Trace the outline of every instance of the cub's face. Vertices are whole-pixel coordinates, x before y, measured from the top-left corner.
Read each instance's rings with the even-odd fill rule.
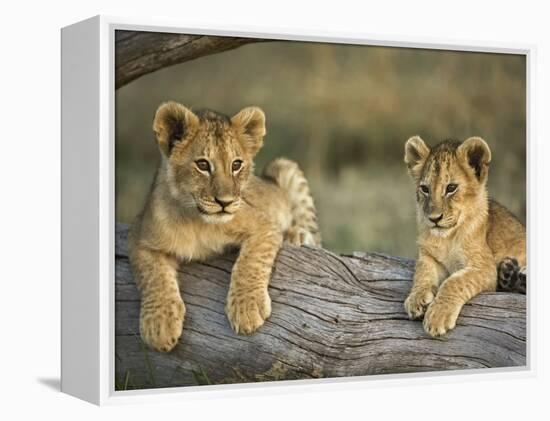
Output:
[[[487,201],[486,190],[486,184],[491,153],[489,147],[483,139],[476,137],[469,138],[462,143],[451,141],[445,141],[430,149],[419,136],[414,136],[407,141],[405,147],[405,160],[409,173],[415,182],[416,188],[417,212],[418,222],[421,228],[428,230],[433,235],[443,237],[447,236],[463,224],[468,224],[468,220],[486,207],[479,206]]]
[[[231,118],[208,110],[195,113],[180,104],[170,102],[161,105],[156,113],[153,127],[165,163],[166,177],[171,195],[182,208],[195,210],[207,223],[224,223],[231,220],[241,205],[241,193],[253,171],[253,158],[262,145],[265,128],[265,115],[259,108],[253,107],[246,108]]]

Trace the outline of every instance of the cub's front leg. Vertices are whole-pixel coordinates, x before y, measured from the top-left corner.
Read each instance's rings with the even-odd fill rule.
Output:
[[[455,327],[458,316],[464,304],[474,297],[483,292],[494,291],[496,287],[496,269],[493,265],[489,264],[484,266],[480,265],[459,270],[447,278],[441,285],[435,298],[428,308],[424,317],[423,325],[426,332],[435,337],[443,335]]]
[[[177,280],[177,271],[178,263],[175,258],[158,251],[138,247],[130,250],[130,258],[136,283],[141,292],[140,331],[142,340],[157,351],[167,352],[174,348],[181,336],[185,313],[185,307],[181,297]]]
[[[412,289],[404,304],[405,310],[411,319],[417,319],[422,317],[428,307],[432,302],[436,295],[440,281],[446,276],[446,271],[439,263],[428,254],[420,252],[416,265]]]
[[[246,239],[241,246],[240,252],[232,272],[231,279],[226,305],[226,313],[230,323],[235,332],[241,334],[249,334],[258,329],[271,314],[271,300],[268,293],[268,286],[274,262],[283,240],[282,232],[271,232],[252,236]]]

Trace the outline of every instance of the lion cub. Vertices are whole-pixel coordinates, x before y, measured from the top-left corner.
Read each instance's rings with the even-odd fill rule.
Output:
[[[468,300],[485,291],[495,291],[498,281],[510,286],[505,280],[520,277],[520,268],[526,265],[526,238],[525,227],[504,207],[488,197],[486,186],[491,152],[485,141],[478,137],[472,137],[463,142],[446,141],[430,149],[419,136],[414,136],[407,141],[405,147],[405,160],[409,173],[416,185],[418,236],[418,256],[412,289],[404,304],[410,318],[424,317],[423,325],[426,332],[433,336],[442,335],[454,328],[461,308]]]
[[[296,245],[321,245],[314,204],[306,179],[296,163],[283,159],[276,160],[267,166],[262,179],[253,174],[253,158],[261,147],[266,130],[264,112],[256,107],[247,107],[231,118],[209,110],[194,112],[178,103],[168,102],[158,107],[153,125],[161,157],[155,179],[143,210],[132,225],[129,238],[129,256],[136,282],[141,292],[140,332],[144,341],[154,349],[167,352],[174,347],[182,333],[185,311],[178,284],[177,272],[179,263],[205,259],[221,252],[228,246],[240,246],[240,252],[232,271],[225,311],[232,327],[237,333],[250,334],[260,327],[271,313],[271,302],[268,293],[268,284],[274,261],[284,240]]]

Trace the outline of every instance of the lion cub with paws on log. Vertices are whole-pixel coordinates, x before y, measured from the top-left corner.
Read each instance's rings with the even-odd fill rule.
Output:
[[[486,186],[491,152],[486,142],[478,137],[472,137],[463,142],[445,141],[430,149],[419,136],[414,136],[407,141],[405,147],[405,160],[409,173],[416,185],[418,236],[418,255],[412,289],[404,304],[408,315],[414,319],[424,316],[423,325],[426,332],[433,336],[442,335],[454,328],[461,309],[466,302],[482,292],[493,291],[499,286],[504,290],[515,290],[525,293],[526,235],[524,226],[504,207],[488,197]]]
[[[129,238],[129,256],[136,282],[141,292],[140,330],[143,340],[154,349],[167,352],[175,346],[182,333],[185,311],[178,284],[177,271],[179,263],[205,259],[221,252],[228,246],[240,246],[240,252],[232,271],[225,312],[236,333],[250,334],[260,327],[271,313],[271,301],[267,291],[274,260],[284,240],[296,245],[320,246],[320,237],[313,200],[306,179],[296,163],[285,159],[277,159],[267,166],[261,179],[253,174],[253,158],[261,147],[266,130],[264,112],[256,107],[245,108],[231,118],[209,110],[194,112],[178,103],[168,102],[158,107],[153,127],[161,154],[161,161],[145,206],[131,228]]]

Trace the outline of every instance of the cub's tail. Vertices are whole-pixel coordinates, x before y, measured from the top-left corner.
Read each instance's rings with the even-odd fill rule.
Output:
[[[321,237],[318,224],[316,211],[313,198],[310,191],[308,183],[303,173],[295,162],[284,158],[278,158],[267,165],[264,171],[263,176],[274,181],[278,185],[287,192],[290,200],[292,216],[292,222],[290,227],[285,236],[285,241],[295,245],[307,245],[321,247]]]

